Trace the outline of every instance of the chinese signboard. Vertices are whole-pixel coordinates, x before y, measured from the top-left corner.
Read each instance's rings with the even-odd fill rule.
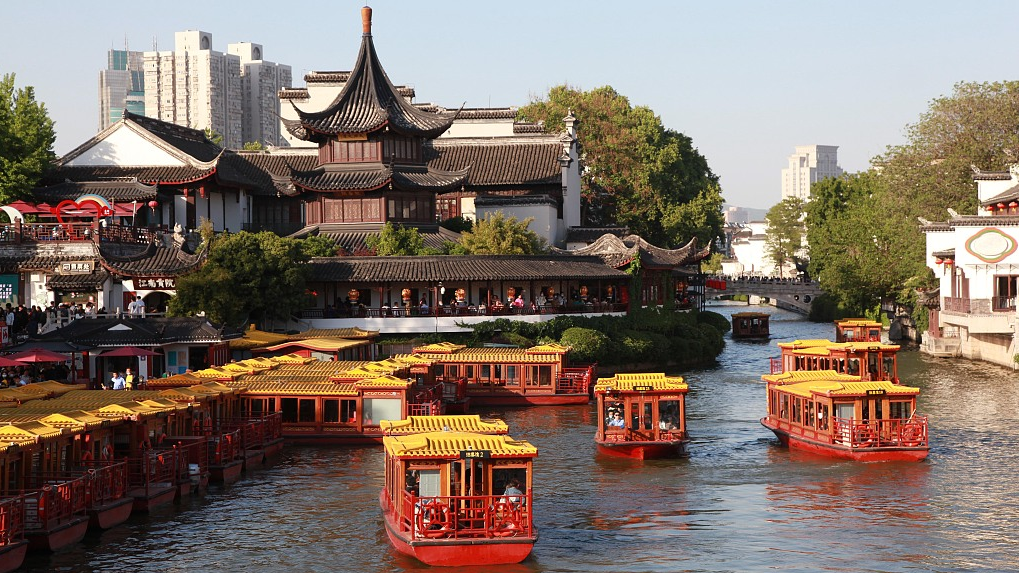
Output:
[[[175,278],[135,278],[134,281],[135,288],[138,290],[173,289],[175,289]]]
[[[94,261],[67,261],[59,264],[55,270],[56,273],[61,274],[92,274],[94,266]]]

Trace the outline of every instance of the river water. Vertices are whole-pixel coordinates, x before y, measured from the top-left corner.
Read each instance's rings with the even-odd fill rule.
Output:
[[[715,368],[682,372],[690,386],[688,427],[693,438],[688,459],[640,462],[595,456],[593,406],[474,411],[505,418],[514,437],[529,440],[539,448],[535,482],[535,518],[541,537],[531,557],[520,565],[484,568],[495,573],[738,571],[1007,571],[1019,569],[1019,497],[1012,492],[1019,467],[1016,380],[1014,371],[987,364],[929,358],[911,350],[900,353],[900,378],[922,389],[918,410],[930,416],[932,453],[926,462],[865,464],[830,460],[785,450],[759,422],[766,404],[760,375],[766,372],[777,341],[835,336],[832,324],[811,324],[786,311],[767,309],[772,315],[770,344],[729,341]],[[378,494],[383,482],[381,447],[287,448],[281,463],[154,515],[140,517],[55,556],[30,556],[23,571],[101,572],[399,572],[430,568],[394,552],[387,543],[378,508]],[[746,306],[711,307],[727,315]],[[448,568],[455,573],[482,571],[477,568]]]

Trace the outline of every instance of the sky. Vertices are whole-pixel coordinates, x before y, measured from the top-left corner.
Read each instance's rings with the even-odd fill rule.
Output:
[[[635,105],[652,108],[667,128],[686,134],[718,175],[727,204],[766,209],[781,200],[781,173],[796,145],[838,145],[839,166],[850,173],[865,170],[873,157],[905,141],[905,128],[919,119],[934,99],[951,95],[956,82],[1013,80],[1019,45],[1014,41],[1019,1],[902,0],[804,1],[769,0],[585,1],[515,0],[511,2],[375,0],[373,38],[381,62],[394,84],[415,87],[417,102],[430,102],[450,108],[523,106],[559,84],[586,90],[609,85]],[[262,44],[264,59],[290,65],[298,88],[309,71],[350,70],[356,58],[361,38],[360,3],[347,1],[143,2],[56,0],[12,3],[3,8],[4,33],[0,35],[0,74],[15,73],[17,87],[32,86],[56,123],[58,156],[75,148],[99,131],[98,77],[110,49],[173,50],[174,31],[201,30],[212,34],[214,50],[226,52],[227,44],[246,41]]]

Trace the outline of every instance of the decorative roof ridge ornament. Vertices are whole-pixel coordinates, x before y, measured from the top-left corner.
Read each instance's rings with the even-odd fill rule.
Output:
[[[372,16],[372,10],[370,6],[366,5],[361,10],[363,30],[363,36],[371,36]]]

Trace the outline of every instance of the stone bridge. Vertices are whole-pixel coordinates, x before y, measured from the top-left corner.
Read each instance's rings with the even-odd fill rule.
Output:
[[[774,279],[755,277],[736,279],[729,277],[712,277],[706,281],[705,293],[706,299],[726,295],[748,295],[768,298],[776,307],[807,315],[810,310],[810,303],[815,297],[823,293],[817,283],[790,279]],[[724,280],[724,288],[720,288]]]

